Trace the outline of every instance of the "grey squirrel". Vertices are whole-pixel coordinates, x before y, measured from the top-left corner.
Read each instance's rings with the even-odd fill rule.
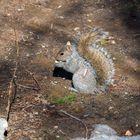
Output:
[[[86,34],[80,37],[79,42],[77,45],[73,43],[72,45],[69,41],[68,41],[66,45],[61,49],[57,55],[56,59],[55,64],[56,67],[60,67],[67,71],[72,73],[73,74],[72,81],[73,86],[76,92],[77,91],[83,93],[90,93],[94,94],[100,91],[104,91],[107,87],[109,85],[113,83],[113,78],[115,70],[114,69],[114,65],[110,55],[108,53],[106,49],[99,46],[98,44],[102,39],[106,39],[108,35],[107,32],[103,32],[102,30],[97,30]]]

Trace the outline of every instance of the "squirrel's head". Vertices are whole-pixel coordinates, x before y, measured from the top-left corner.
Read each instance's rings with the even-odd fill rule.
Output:
[[[72,45],[69,40],[66,45],[59,51],[56,57],[56,61],[55,62],[56,66],[60,66],[61,68],[61,64],[62,66],[65,62],[66,64],[66,60],[67,62],[68,60],[71,56],[73,51],[72,46]]]

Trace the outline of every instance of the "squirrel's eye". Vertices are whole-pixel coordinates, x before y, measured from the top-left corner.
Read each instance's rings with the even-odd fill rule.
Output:
[[[60,55],[64,55],[64,53],[60,53]]]

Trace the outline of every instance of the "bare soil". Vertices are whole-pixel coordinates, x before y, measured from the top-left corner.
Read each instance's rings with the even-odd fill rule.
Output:
[[[123,0],[125,1],[113,0],[57,0],[53,1],[49,0],[1,0],[0,3],[0,83],[0,117],[7,117],[7,113],[6,109],[7,105],[9,85],[11,80],[17,59],[16,54],[16,47],[15,40],[17,41],[20,49],[19,57],[18,59],[19,63],[16,75],[16,84],[18,84],[16,89],[16,96],[10,110],[9,123],[9,130],[7,138],[9,140],[68,140],[71,138],[79,136],[85,136],[85,129],[82,123],[58,111],[62,110],[66,111],[74,116],[79,118],[87,125],[89,132],[92,130],[92,125],[98,123],[103,124],[107,124],[116,130],[120,135],[124,135],[127,130],[131,131],[133,135],[140,134],[140,61],[140,3],[136,0]],[[113,38],[112,43],[105,46],[113,57],[116,69],[115,82],[113,86],[104,94],[94,95],[85,95],[78,93],[74,93],[68,90],[71,85],[71,75],[59,69],[55,69],[54,65],[55,57],[60,48],[65,45],[67,41],[73,41],[77,35],[77,31],[83,33],[91,30],[95,27],[99,27],[109,32]],[[62,99],[71,95],[74,99],[68,101],[61,103],[56,99]],[[40,89],[41,90],[36,90],[37,86],[36,81],[37,79]],[[15,86],[13,83],[12,93],[15,92]],[[34,74],[33,76],[30,72]]]

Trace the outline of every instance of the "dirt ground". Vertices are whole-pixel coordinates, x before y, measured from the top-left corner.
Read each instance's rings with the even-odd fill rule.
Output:
[[[140,62],[139,64],[140,56],[140,2],[137,0],[86,0],[57,0],[53,1],[49,0],[1,0],[0,3],[0,83],[0,117],[7,117],[6,106],[7,108],[9,86],[17,61],[19,62],[15,80],[17,85],[13,84],[12,93],[16,93],[15,99],[11,107],[9,117],[9,129],[7,137],[8,140],[68,140],[71,138],[85,136],[85,128],[82,123],[60,111],[60,109],[82,120],[88,128],[89,134],[92,129],[92,125],[98,123],[103,124],[107,124],[116,130],[120,135],[124,135],[128,129],[134,135],[140,134]],[[78,93],[74,93],[68,90],[71,85],[71,75],[59,69],[55,69],[54,65],[55,57],[60,48],[65,45],[67,41],[74,41],[78,32],[84,33],[89,31],[95,27],[99,27],[109,32],[113,39],[111,44],[104,45],[106,46],[112,56],[115,64],[116,72],[114,85],[104,94],[94,95],[85,95]],[[16,55],[17,46],[19,46],[19,59]]]

